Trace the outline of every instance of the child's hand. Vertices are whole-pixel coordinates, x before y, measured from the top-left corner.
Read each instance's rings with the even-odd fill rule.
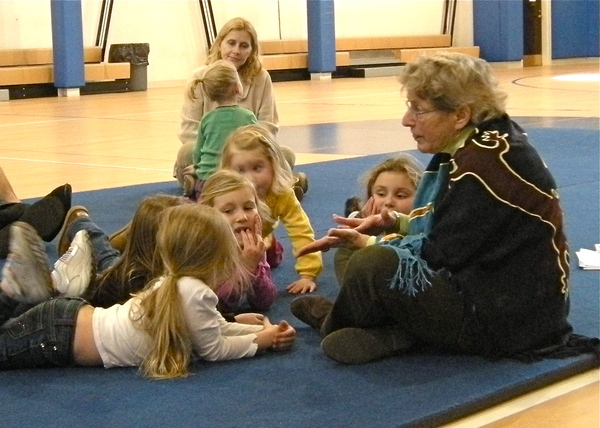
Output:
[[[259,263],[263,258],[266,250],[266,246],[262,237],[261,234],[262,227],[260,217],[257,215],[254,227],[254,231],[244,231],[240,232],[242,243],[241,245],[242,249],[242,260],[246,268],[251,272],[255,272]]]
[[[370,197],[367,202],[360,211],[360,217],[363,218],[367,217],[371,215],[378,214],[380,213],[380,207],[375,206],[375,199],[372,197]]]
[[[307,278],[300,278],[300,279],[291,284],[286,287],[286,290],[290,293],[294,294],[305,293],[309,293],[315,291],[317,287],[315,282],[311,279]]]
[[[239,314],[234,317],[236,322],[243,324],[256,325],[263,325],[264,317],[265,319],[264,315],[256,313],[241,313],[243,314]]]
[[[263,322],[263,330],[256,333],[257,338],[255,339],[255,343],[257,343],[259,349],[266,349],[268,348],[279,351],[287,349],[291,347],[295,340],[296,334],[295,329],[289,325],[286,321],[282,321],[277,325],[271,324],[267,317],[264,317]]]
[[[264,329],[256,333],[256,338],[254,341],[257,345],[259,350],[270,348],[273,344],[276,337],[279,332],[279,326],[272,325],[267,317],[264,317],[262,324]]]
[[[195,178],[197,178],[195,170],[195,165],[192,164],[185,167],[182,171],[182,175],[190,175],[194,177]]]
[[[278,332],[275,337],[272,344],[271,348],[276,351],[283,351],[288,349],[292,346],[294,342],[296,337],[296,330],[285,321],[280,321],[278,328]]]

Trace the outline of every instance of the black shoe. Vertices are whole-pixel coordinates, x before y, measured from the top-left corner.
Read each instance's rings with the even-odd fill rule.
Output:
[[[380,359],[393,356],[409,349],[413,343],[409,336],[401,330],[388,328],[344,328],[335,331],[325,337],[321,343],[321,348],[325,355],[339,363],[352,365],[363,364]]]
[[[30,205],[25,203],[20,202],[18,203],[10,203],[4,204],[0,206],[0,229],[9,226],[14,222],[19,220]]]
[[[345,203],[344,216],[348,218],[351,213],[362,210],[361,209],[361,202],[359,198],[354,196],[348,199],[347,199]]]
[[[40,200],[31,205],[24,213],[20,220],[33,226],[43,241],[50,242],[55,238],[61,229],[67,214],[71,206],[72,189],[69,183],[57,188]]]
[[[6,208],[5,212],[17,210],[21,214],[17,220],[30,224],[44,241],[49,242],[56,237],[62,226],[65,218],[71,206],[72,189],[69,183],[58,187],[43,198],[30,205],[26,204],[15,204]],[[6,258],[8,254],[10,224],[8,224],[0,230],[0,258]]]
[[[293,315],[301,321],[316,329],[320,330],[326,317],[331,310],[333,303],[321,296],[302,296],[293,300],[290,305],[290,310]]]
[[[12,223],[19,220],[31,205],[23,203],[13,203],[11,204],[7,204],[0,207],[0,258],[6,258],[9,252],[10,230]]]

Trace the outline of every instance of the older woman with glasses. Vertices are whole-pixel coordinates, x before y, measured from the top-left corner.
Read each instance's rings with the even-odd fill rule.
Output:
[[[318,329],[324,337],[321,346],[327,356],[342,363],[358,364],[397,354],[419,345],[449,352],[479,355],[492,358],[508,357],[535,358],[575,354],[597,347],[597,341],[574,335],[567,319],[569,304],[569,254],[563,227],[563,217],[554,179],[522,129],[505,114],[505,97],[485,60],[452,53],[425,57],[405,66],[400,79],[409,107],[402,120],[403,125],[409,127],[419,150],[433,156],[419,185],[410,216],[388,211],[362,219],[335,218],[339,224],[363,233],[377,234],[383,232],[401,234],[387,242],[356,251],[349,263],[339,294],[334,303],[320,296],[301,296],[292,302],[291,311],[300,320]],[[327,236],[302,249],[301,253],[351,245],[344,228],[330,229]]]

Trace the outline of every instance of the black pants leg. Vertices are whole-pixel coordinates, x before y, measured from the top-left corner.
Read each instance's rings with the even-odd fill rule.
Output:
[[[451,284],[439,277],[434,277],[430,287],[411,296],[400,290],[389,288],[390,281],[396,272],[399,262],[396,252],[386,245],[374,245],[356,252],[349,261],[341,290],[325,323],[322,332],[326,334],[345,327],[373,328],[396,325],[416,339],[430,345],[446,348],[457,348],[463,322],[463,304],[461,296]]]

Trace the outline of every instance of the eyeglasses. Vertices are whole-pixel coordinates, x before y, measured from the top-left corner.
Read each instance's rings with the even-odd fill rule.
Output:
[[[415,108],[411,102],[412,101],[406,100],[405,103],[407,107],[409,112],[414,116],[416,120],[419,120],[421,116],[425,114],[430,113],[437,111],[437,109],[428,110],[424,110],[417,108]]]

